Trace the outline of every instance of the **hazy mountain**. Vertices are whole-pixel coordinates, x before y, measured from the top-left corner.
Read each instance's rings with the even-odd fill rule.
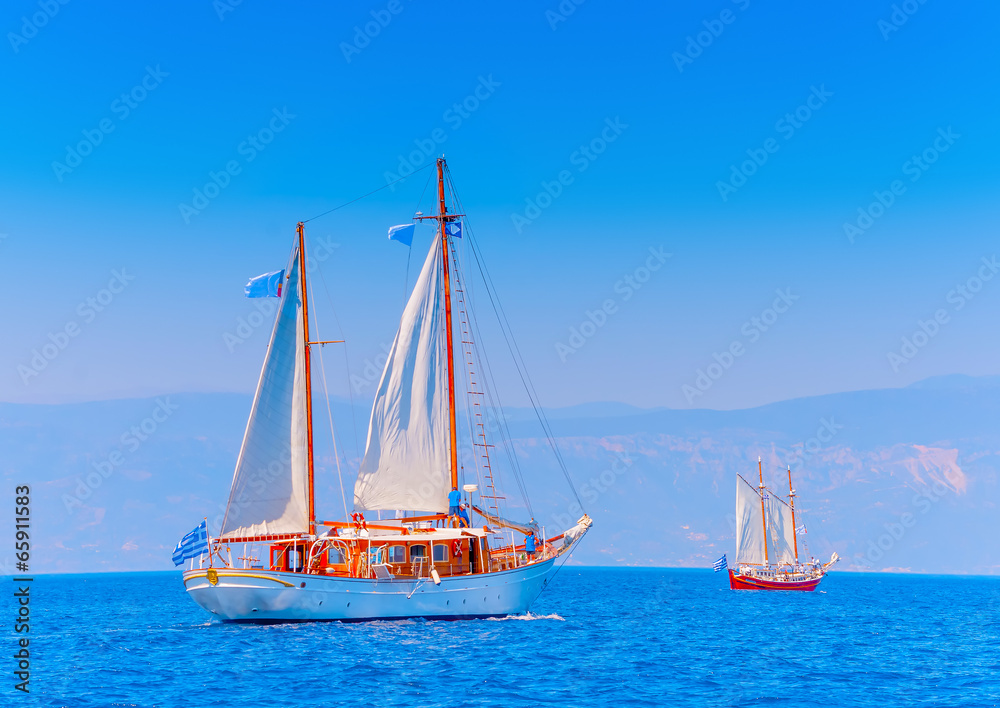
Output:
[[[826,558],[835,549],[844,559],[841,568],[952,573],[1000,573],[1000,555],[995,548],[1000,497],[1000,377],[979,378],[952,376],[926,380],[907,388],[854,392],[792,400],[747,410],[645,410],[615,403],[596,403],[548,412],[554,433],[595,527],[572,561],[587,564],[704,565],[734,548],[732,525],[736,472],[755,479],[757,455],[762,456],[766,482],[778,490],[786,489],[785,465],[792,465],[801,520],[808,528],[801,550]],[[223,509],[250,402],[249,396],[230,394],[185,394],[155,398],[60,405],[0,404],[0,467],[4,476],[3,501],[12,510],[15,485],[31,484],[33,572],[169,568],[172,545],[205,516],[214,521]],[[553,534],[577,518],[574,502],[531,410],[511,410],[507,416],[513,447],[538,520]],[[344,497],[333,464],[325,406],[317,405],[318,509],[325,518],[342,518],[344,498],[350,503],[358,452],[366,436],[367,410],[358,405],[355,425],[347,402],[332,401],[344,474]],[[500,455],[499,468],[514,516],[524,516],[513,480]],[[12,572],[13,553],[0,553],[5,572]]]

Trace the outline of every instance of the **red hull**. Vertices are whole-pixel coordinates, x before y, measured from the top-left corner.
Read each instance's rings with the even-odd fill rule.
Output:
[[[729,576],[731,589],[738,590],[780,590],[813,591],[821,581],[823,576],[801,581],[771,581],[740,575],[730,569]]]

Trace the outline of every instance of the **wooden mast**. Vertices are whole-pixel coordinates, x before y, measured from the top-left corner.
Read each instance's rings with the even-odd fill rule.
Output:
[[[304,235],[304,222],[298,222],[297,229],[299,244],[299,260],[304,346],[304,366],[307,444],[307,467],[308,481],[307,485],[308,505],[308,535],[315,535],[314,474],[314,452],[313,445],[312,410],[310,344],[306,279],[306,265]]]
[[[442,259],[445,301],[445,318],[448,378],[448,392],[450,435],[451,459],[450,463],[451,481],[451,487],[453,491],[458,489],[457,441],[455,395],[453,340],[451,296],[449,268],[446,207],[443,169],[445,164],[444,158],[437,158],[439,209],[438,219],[442,246]]]
[[[797,530],[795,518],[794,500],[795,494],[792,485],[790,470],[790,464],[788,470],[789,496],[791,511],[793,530],[793,538],[795,558],[796,565],[798,563],[797,540]]]
[[[759,455],[758,460],[759,476],[760,480],[759,485],[759,489],[761,498],[762,520],[762,524],[764,535],[765,565],[769,565],[767,529],[766,520],[766,513],[764,501],[764,485],[762,475],[761,457]]]

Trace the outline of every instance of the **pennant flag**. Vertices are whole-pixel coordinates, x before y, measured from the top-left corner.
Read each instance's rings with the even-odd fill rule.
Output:
[[[713,564],[714,571],[717,572],[727,569],[727,559],[725,554]]]
[[[172,558],[176,566],[181,566],[186,560],[197,557],[208,550],[208,543],[207,524],[204,519],[201,524],[193,530],[184,536],[174,549]]]
[[[406,224],[402,225],[391,226],[388,231],[388,236],[389,240],[395,240],[411,247],[415,226],[415,224]]]
[[[458,238],[462,238],[462,224],[459,220],[454,222],[446,222],[445,227],[446,233],[450,236]]]
[[[264,274],[250,279],[244,288],[246,298],[280,297],[284,278],[285,271],[282,270]]]
[[[805,525],[800,526],[796,528],[796,533],[801,534],[805,534],[807,533]]]

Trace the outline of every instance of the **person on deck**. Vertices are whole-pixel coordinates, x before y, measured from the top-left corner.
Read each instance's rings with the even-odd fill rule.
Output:
[[[471,521],[467,509],[467,505],[461,502],[458,514],[459,518],[459,528],[466,528],[471,527]]]
[[[534,532],[530,532],[526,535],[524,547],[526,555],[529,561],[534,559],[536,551],[536,540]]]
[[[448,516],[453,517],[458,516],[460,509],[459,509],[461,501],[461,491],[454,489],[448,493],[449,509]]]

